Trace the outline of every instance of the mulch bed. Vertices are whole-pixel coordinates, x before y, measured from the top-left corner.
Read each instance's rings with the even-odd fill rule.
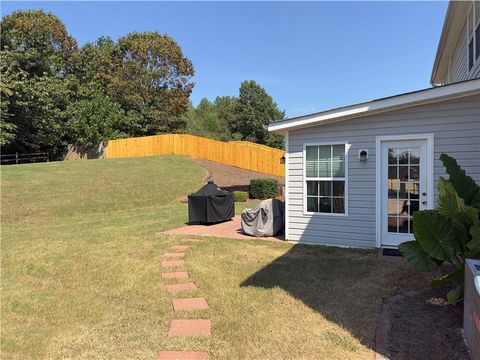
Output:
[[[433,359],[437,360],[470,359],[462,335],[463,307],[448,305],[445,300],[446,289],[426,289],[424,290],[405,293],[394,296],[383,304],[379,328],[377,332],[377,352],[387,358],[393,360]]]

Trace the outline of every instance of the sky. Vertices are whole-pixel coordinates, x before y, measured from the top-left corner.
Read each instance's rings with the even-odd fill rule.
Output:
[[[18,9],[42,9],[53,13],[61,19],[80,45],[94,41],[101,36],[109,36],[115,40],[131,32],[156,31],[169,34],[181,47],[185,56],[192,60],[195,70],[195,87],[190,98],[195,106],[204,97],[212,101],[218,96],[237,96],[240,83],[245,80],[254,80],[264,87],[287,116],[295,116],[430,87],[429,80],[448,2],[444,1],[428,2],[154,2],[27,2],[2,1],[1,10],[2,17]]]

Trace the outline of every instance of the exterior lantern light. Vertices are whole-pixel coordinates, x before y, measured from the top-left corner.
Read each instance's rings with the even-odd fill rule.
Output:
[[[280,164],[285,164],[285,156],[282,156],[280,159]]]
[[[368,159],[368,151],[365,149],[361,149],[363,150],[359,150],[359,160],[362,162],[366,162]]]

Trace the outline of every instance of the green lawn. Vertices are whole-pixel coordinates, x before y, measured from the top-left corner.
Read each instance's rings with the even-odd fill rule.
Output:
[[[160,263],[162,255],[171,245],[182,239],[155,234],[161,230],[183,225],[187,219],[186,195],[201,186],[206,171],[182,157],[165,156],[139,159],[99,160],[8,166],[1,168],[1,262],[2,298],[1,344],[2,358],[75,358],[154,359],[160,349],[208,350],[212,359],[319,359],[371,358],[374,333],[381,298],[400,288],[414,288],[424,283],[424,279],[405,266],[377,263],[374,251],[304,246],[259,241],[212,239],[193,245],[187,254],[187,269],[199,287],[198,296],[205,296],[212,309],[205,312],[180,315],[184,317],[211,317],[213,324],[212,338],[190,339],[169,339],[166,335],[170,321],[176,316],[171,308],[171,298],[162,284]]]

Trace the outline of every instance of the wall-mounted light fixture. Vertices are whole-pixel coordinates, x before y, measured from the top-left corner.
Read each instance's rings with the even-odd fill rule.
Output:
[[[280,164],[285,164],[285,156],[282,156],[280,159]]]
[[[366,162],[368,159],[368,150],[364,149],[360,149],[358,155],[359,153],[359,160],[362,162]]]

